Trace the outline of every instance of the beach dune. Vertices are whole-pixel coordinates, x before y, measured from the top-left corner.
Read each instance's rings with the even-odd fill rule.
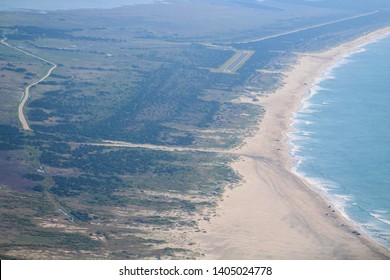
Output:
[[[292,114],[298,110],[302,100],[316,78],[347,54],[357,50],[363,45],[390,33],[390,28],[385,28],[321,53],[303,54],[293,68],[286,73],[284,84],[274,93],[262,98],[261,103],[266,111],[256,135],[246,140],[245,145],[235,152],[241,155],[239,160],[233,163],[233,167],[243,178],[243,183],[235,188],[226,191],[223,200],[216,209],[216,216],[209,221],[201,222],[200,227],[204,232],[194,233],[193,238],[197,243],[205,259],[390,259],[390,254],[387,249],[377,244],[347,220],[332,206],[324,195],[315,190],[303,179],[291,172],[292,160],[289,155],[289,147],[287,135],[290,130]]]

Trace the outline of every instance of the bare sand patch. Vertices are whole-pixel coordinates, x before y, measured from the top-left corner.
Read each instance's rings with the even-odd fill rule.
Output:
[[[288,153],[290,147],[287,141],[287,134],[290,130],[292,113],[299,109],[300,103],[317,77],[344,56],[359,49],[365,44],[390,33],[390,28],[385,28],[321,53],[302,55],[293,69],[285,73],[284,85],[273,94],[262,97],[260,101],[266,111],[257,133],[246,142],[236,153],[242,155],[232,166],[245,180],[240,186],[226,192],[223,200],[216,210],[217,215],[208,221],[200,221],[201,231],[193,234],[193,238],[205,254],[205,259],[390,259],[389,251],[374,242],[362,233],[358,236],[352,233],[356,228],[339,214],[322,195],[315,191],[308,183],[291,172],[292,160]]]

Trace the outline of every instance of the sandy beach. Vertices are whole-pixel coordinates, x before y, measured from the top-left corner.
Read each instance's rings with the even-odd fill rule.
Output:
[[[290,148],[287,135],[291,127],[291,118],[294,112],[298,110],[302,100],[316,79],[344,56],[359,49],[365,44],[390,33],[390,28],[385,28],[321,53],[302,54],[292,69],[285,73],[284,85],[274,93],[263,97],[260,101],[266,112],[262,120],[257,134],[251,138],[236,152],[242,156],[233,164],[233,168],[243,177],[243,183],[232,190],[227,190],[222,201],[217,208],[215,217],[208,221],[201,222],[200,227],[204,232],[194,234],[193,238],[198,244],[206,259],[390,259],[390,252],[370,239],[337,211],[324,196],[311,187],[304,179],[298,177],[291,171],[292,161],[288,152]],[[357,236],[354,231],[361,233]]]

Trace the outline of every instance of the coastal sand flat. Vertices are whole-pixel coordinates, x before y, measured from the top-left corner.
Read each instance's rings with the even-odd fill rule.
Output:
[[[363,45],[390,32],[390,28],[385,28],[323,53],[303,55],[293,69],[286,74],[285,83],[277,92],[261,100],[266,112],[256,135],[250,139],[246,143],[237,153],[244,155],[232,167],[243,176],[244,182],[239,186],[226,192],[223,200],[217,208],[217,215],[208,222],[204,221],[199,225],[204,232],[194,234],[193,238],[198,244],[206,259],[389,259],[390,255],[388,250],[378,245],[363,234],[359,236],[352,233],[356,228],[333,209],[323,196],[312,189],[309,184],[291,172],[291,159],[288,154],[287,134],[290,128],[292,114],[299,109],[300,103],[310,86],[321,73],[347,54],[359,49]]]

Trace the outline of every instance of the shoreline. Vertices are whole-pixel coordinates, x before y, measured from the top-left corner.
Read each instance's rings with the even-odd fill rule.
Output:
[[[260,104],[267,110],[260,123],[256,135],[250,138],[246,142],[236,153],[240,155],[240,159],[232,164],[233,169],[242,176],[244,182],[237,187],[226,191],[222,202],[217,206],[216,215],[208,222],[202,221],[199,226],[205,233],[193,233],[193,239],[199,244],[199,250],[205,253],[204,259],[390,259],[390,251],[363,233],[352,221],[347,219],[331,204],[330,200],[304,179],[293,172],[293,159],[290,154],[291,147],[288,135],[292,130],[293,113],[300,110],[301,103],[317,79],[321,78],[324,72],[334,67],[338,61],[356,51],[365,45],[390,34],[390,26],[367,34],[353,41],[345,43],[324,52],[302,54],[293,68],[285,73],[284,85],[268,96],[261,97]]]
[[[349,58],[354,55],[362,52],[366,52],[365,46],[373,44],[386,38],[390,37],[390,29],[384,29],[378,31],[380,35],[360,45],[354,46],[354,48],[350,51],[341,55],[333,60],[330,64],[330,66],[322,70],[320,76],[316,77],[310,85],[309,89],[301,101],[298,111],[293,112],[291,118],[290,129],[287,134],[288,135],[289,155],[292,159],[291,171],[297,176],[305,181],[314,191],[318,192],[328,201],[332,204],[342,217],[346,219],[351,224],[361,233],[367,236],[372,242],[376,243],[380,246],[383,246],[390,254],[390,248],[383,244],[373,236],[371,232],[364,228],[364,226],[356,221],[350,218],[349,214],[345,211],[344,207],[346,203],[343,199],[343,196],[332,192],[328,193],[329,189],[317,181],[318,178],[307,176],[299,170],[301,160],[296,154],[297,145],[293,143],[295,139],[294,135],[297,131],[295,127],[297,114],[303,110],[304,112],[306,106],[309,106],[311,99],[322,89],[320,85],[322,82],[330,79],[334,79],[333,74],[334,70],[349,63]],[[382,36],[382,31],[384,31]]]

